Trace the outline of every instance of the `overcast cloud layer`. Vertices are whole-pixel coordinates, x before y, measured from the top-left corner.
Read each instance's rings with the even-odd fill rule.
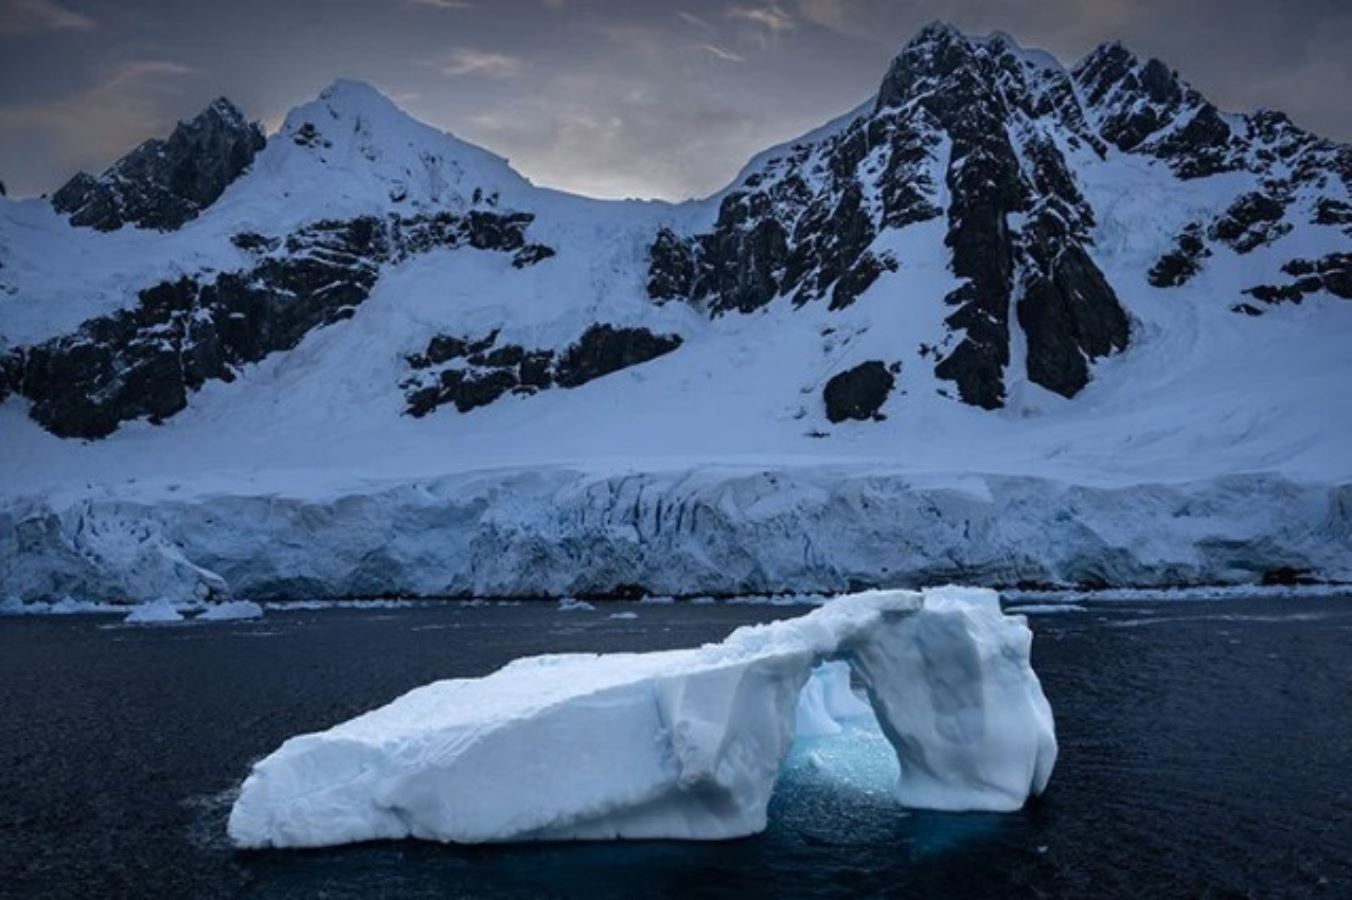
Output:
[[[676,0],[233,0],[147,0],[0,0],[0,176],[14,196],[50,192],[80,167],[96,172],[144,138],[161,135],[223,93],[268,127],[339,76],[368,80],[417,117],[500,153],[537,183],[593,195],[683,198],[711,193],[726,184],[751,154],[842,114],[873,93],[895,51],[925,22],[941,17],[974,34],[1005,30],[1026,45],[1047,49],[1069,64],[1105,40],[1118,39],[1142,56],[1159,56],[1224,109],[1280,108],[1306,127],[1340,141],[1352,140],[1352,3],[1347,0],[994,0],[779,0]]]

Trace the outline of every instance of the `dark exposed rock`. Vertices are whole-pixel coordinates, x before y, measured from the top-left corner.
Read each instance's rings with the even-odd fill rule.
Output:
[[[1234,150],[1230,128],[1213,105],[1205,102],[1184,126],[1165,137],[1153,146],[1154,155],[1171,161],[1171,166],[1176,174],[1185,179],[1200,178],[1239,168],[1242,162]]]
[[[1191,279],[1201,269],[1201,261],[1212,254],[1204,241],[1200,223],[1189,223],[1177,237],[1174,249],[1160,257],[1149,272],[1147,277],[1150,284],[1159,288],[1181,286]]]
[[[699,297],[712,295],[711,309],[715,312],[731,311],[750,312],[763,306],[780,293],[783,288],[781,277],[789,255],[787,239],[783,226],[775,218],[762,218],[744,228],[739,222],[748,219],[745,195],[733,195],[726,199],[715,232],[702,237],[699,243],[701,264],[692,290]]]
[[[1141,61],[1118,43],[1098,47],[1072,70],[1090,109],[1097,114],[1101,136],[1123,151],[1146,154],[1166,161],[1180,178],[1199,178],[1244,166],[1243,150],[1219,111],[1160,60]]]
[[[649,250],[649,267],[647,290],[650,297],[660,301],[690,297],[694,280],[694,264],[691,248],[669,228],[661,228]]]
[[[861,118],[817,145],[795,145],[786,156],[766,161],[764,170],[752,174],[723,199],[711,231],[683,238],[667,227],[659,231],[650,249],[648,293],[655,300],[679,299],[706,305],[712,314],[755,311],[778,296],[791,295],[799,305],[834,294],[834,284],[852,270],[857,281],[873,264],[854,269],[882,227],[898,227],[933,218],[942,212],[933,202],[935,187],[927,171],[939,136],[904,115],[890,113]],[[867,184],[878,202],[865,202]]]
[[[277,238],[270,238],[254,232],[240,232],[231,237],[232,244],[238,248],[247,252],[261,254],[274,251],[282,244],[281,240]]]
[[[1037,352],[1030,356],[1030,377],[1064,393],[1087,381],[1087,361],[1126,345],[1126,316],[1086,250],[1094,219],[1056,143],[1035,130],[1014,128],[1016,118],[1049,117],[1059,124],[1068,143],[1105,153],[1102,141],[1085,120],[1072,79],[1064,72],[1041,68],[1035,72],[1003,40],[971,41],[945,25],[929,26],[892,62],[873,110],[817,142],[798,144],[766,162],[723,199],[713,230],[684,239],[665,228],[651,245],[648,290],[653,298],[707,302],[712,312],[755,310],[777,296],[791,295],[798,305],[829,295],[832,310],[847,307],[894,264],[869,249],[880,232],[938,216],[930,175],[936,145],[950,141],[948,231],[953,273],[964,282],[945,299],[955,308],[946,321],[952,336],[938,352],[936,375],[955,382],[962,401],[993,409],[1005,401],[1004,370],[1009,361],[1011,292],[1016,281],[1033,286],[1024,298]],[[1190,97],[1172,73],[1157,63],[1142,67],[1140,90],[1155,103],[1180,105]],[[1028,219],[1020,234],[1007,225],[1015,214]]]
[[[1050,263],[1050,274],[1035,274],[1027,281],[1017,309],[1019,321],[1027,336],[1027,369],[1030,380],[1066,397],[1072,397],[1089,382],[1089,361],[1126,348],[1129,334],[1127,319],[1111,287],[1079,245],[1069,244]]]
[[[549,388],[553,383],[553,365],[555,354],[553,350],[535,350],[524,354],[518,365],[518,379],[522,386],[538,389]]]
[[[1153,134],[1170,121],[1193,99],[1171,70],[1158,60],[1152,59],[1143,64],[1118,42],[1099,47],[1077,65],[1072,75],[1080,85],[1090,106],[1100,111],[1102,136],[1120,149],[1130,151],[1140,146]]]
[[[1294,283],[1280,286],[1268,285],[1261,285],[1246,289],[1245,293],[1257,299],[1270,304],[1285,302],[1299,303],[1303,297],[1303,293]]]
[[[821,203],[814,203],[799,220],[794,231],[794,249],[784,277],[788,284],[799,284],[794,302],[800,305],[819,298],[861,258],[876,235],[870,216],[864,211],[862,191],[856,182],[849,182],[829,210]]]
[[[0,179],[0,197],[7,197],[7,189],[5,183]]]
[[[72,224],[110,232],[128,224],[144,228],[173,231],[192,219],[219,197],[225,188],[247,169],[265,142],[258,124],[248,123],[230,102],[221,98],[192,120],[180,122],[167,140],[149,140],[118,161],[97,179],[84,173],[77,174],[51,197],[56,211],[70,214]]]
[[[433,338],[424,352],[408,356],[410,367],[419,373],[404,382],[408,413],[419,418],[443,405],[452,403],[461,414],[492,403],[510,391],[529,394],[555,387],[574,388],[613,372],[654,359],[679,347],[682,341],[678,335],[659,335],[642,328],[620,328],[605,323],[591,326],[576,342],[557,355],[553,349],[529,349],[513,344],[496,345],[498,331],[477,339],[439,335]]]
[[[323,137],[316,125],[312,122],[306,121],[297,128],[292,138],[294,143],[301,147],[314,148],[318,147],[327,148],[332,147],[332,142]]]
[[[875,360],[866,362],[833,376],[826,384],[823,390],[823,399],[828,420],[836,424],[846,420],[867,420],[875,418],[894,386],[897,377],[885,362]]]
[[[561,387],[576,387],[613,372],[654,359],[678,348],[682,342],[680,336],[655,334],[643,328],[619,328],[606,324],[592,325],[578,340],[561,354],[555,365],[554,377]]]
[[[1018,160],[1004,127],[1003,108],[991,72],[982,73],[983,63],[960,35],[942,30],[926,42],[914,42],[893,62],[879,95],[879,107],[904,104],[915,96],[953,141],[946,181],[952,199],[948,211],[949,229],[945,242],[952,252],[952,272],[966,281],[944,299],[958,309],[945,320],[953,332],[963,332],[960,341],[934,368],[939,378],[955,381],[962,401],[991,410],[1004,404],[1003,370],[1009,359],[1009,302],[1014,266],[1014,246],[1006,224],[1008,215],[1024,208]]]
[[[1352,253],[1333,253],[1318,259],[1295,259],[1288,262],[1281,268],[1284,273],[1295,279],[1286,285],[1261,285],[1247,289],[1243,292],[1266,303],[1301,302],[1304,296],[1323,290],[1343,299],[1352,299]]]
[[[520,249],[513,257],[512,264],[514,268],[521,269],[534,265],[556,255],[556,251],[551,247],[541,244],[528,244]]]
[[[1352,204],[1340,200],[1329,198],[1320,198],[1317,204],[1313,223],[1321,225],[1352,225]]]
[[[188,394],[212,379],[231,381],[237,368],[297,345],[312,329],[350,318],[375,285],[381,266],[436,246],[473,246],[510,252],[520,249],[527,216],[509,213],[492,222],[486,213],[466,218],[446,212],[428,216],[382,219],[371,217],[313,223],[281,240],[257,235],[235,235],[235,242],[259,256],[249,270],[165,282],[140,291],[136,307],[85,322],[77,332],[9,355],[11,369],[17,367],[16,391],[31,400],[31,417],[58,436],[96,438],[110,434],[121,422],[142,416],[161,421],[185,407]],[[434,342],[419,366],[487,348],[460,347]]]
[[[839,310],[850,306],[865,291],[870,287],[884,271],[895,272],[899,268],[895,258],[887,253],[880,257],[870,252],[865,252],[859,256],[852,267],[837,280],[832,291],[832,298],[829,306],[830,310]]]
[[[461,370],[447,370],[441,374],[441,384],[444,398],[453,401],[458,412],[465,413],[477,407],[489,405],[518,384],[515,374],[507,369],[491,369],[483,372],[469,372]]]
[[[1029,334],[1028,377],[1056,391],[1072,393],[1088,379],[1084,362],[1126,346],[1126,319],[1113,292],[1085,250],[1094,219],[1057,145],[1036,131],[1027,134],[1009,124],[1020,117],[1055,116],[1063,134],[1103,152],[1081,113],[1073,84],[1065,73],[1044,71],[1035,86],[1020,61],[1011,53],[983,49],[940,25],[924,33],[895,60],[879,95],[879,104],[919,104],[952,140],[948,180],[950,198],[947,244],[952,251],[952,272],[966,281],[945,298],[956,310],[945,320],[959,340],[951,349],[937,348],[936,376],[955,382],[962,401],[986,408],[1000,407],[1005,399],[1004,370],[1009,361],[1010,300],[1015,282],[1023,284],[1019,322]],[[1121,76],[1126,57],[1110,53],[1101,60],[1099,77],[1105,84]],[[1157,67],[1150,67],[1148,90],[1162,97],[1173,89]],[[1016,233],[1007,224],[1016,213],[1026,220]]]
[[[1241,196],[1213,223],[1208,232],[1209,237],[1227,244],[1239,253],[1246,253],[1275,240],[1291,230],[1291,226],[1282,221],[1285,213],[1285,204],[1282,200],[1260,192],[1250,192]]]
[[[525,352],[523,348],[517,345],[506,345],[494,349],[482,357],[483,362],[478,364],[494,367],[513,367],[519,365],[524,358]],[[471,362],[476,362],[475,358],[471,357]]]

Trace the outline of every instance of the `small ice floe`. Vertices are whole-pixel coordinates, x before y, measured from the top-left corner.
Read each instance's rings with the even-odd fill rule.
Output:
[[[183,616],[174,603],[166,598],[134,606],[124,619],[125,624],[161,624],[179,622],[183,621]]]
[[[586,601],[571,597],[565,597],[560,600],[558,608],[560,612],[571,611],[594,611],[596,606]]]
[[[264,613],[263,608],[255,602],[244,600],[233,601],[211,604],[205,610],[195,617],[193,621],[231,621],[255,619],[261,618]]]
[[[1007,607],[1006,611],[1011,614],[1030,614],[1035,615],[1080,612],[1086,611],[1087,608],[1081,605],[1070,603],[1048,603],[1044,604],[1031,604]]]
[[[632,620],[638,618],[638,614],[631,611],[624,611],[612,613],[607,618],[621,620]]]

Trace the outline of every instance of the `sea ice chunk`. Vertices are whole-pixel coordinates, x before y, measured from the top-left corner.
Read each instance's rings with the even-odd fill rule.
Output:
[[[125,624],[157,624],[183,621],[183,616],[170,600],[164,598],[135,606],[124,619]]]
[[[435,682],[324,732],[294,737],[253,767],[229,816],[229,836],[241,847],[297,847],[411,837],[466,843],[539,839],[669,838],[717,840],[762,831],[773,785],[798,728],[829,730],[828,722],[866,711],[849,690],[850,671],[866,686],[872,710],[901,763],[898,796],[906,804],[953,810],[1012,810],[1047,786],[1057,751],[1051,710],[1029,661],[1031,635],[1023,617],[1002,615],[994,591],[943,589],[925,592],[872,592],[839,598],[800,618],[741,628],[720,643],[684,650],[642,653],[548,655],[520,659],[483,678]]]
[[[228,621],[254,619],[262,617],[264,613],[262,607],[255,602],[244,600],[240,600],[212,604],[194,618],[194,621]]]

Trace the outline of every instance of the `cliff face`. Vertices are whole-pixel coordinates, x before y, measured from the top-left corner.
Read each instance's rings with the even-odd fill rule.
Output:
[[[142,228],[166,231],[177,229],[213,203],[229,185],[247,169],[266,142],[258,124],[248,122],[233,104],[221,97],[192,119],[178,124],[168,139],[149,139],[96,178],[79,172],[51,197],[55,210],[69,214],[72,225],[112,231],[129,224]]]

